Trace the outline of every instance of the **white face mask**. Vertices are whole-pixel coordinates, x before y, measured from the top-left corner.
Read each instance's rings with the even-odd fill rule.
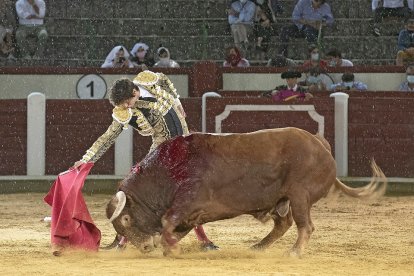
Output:
[[[311,56],[311,60],[315,61],[319,60],[319,53],[312,53]]]
[[[407,75],[407,81],[410,83],[414,83],[414,75]]]

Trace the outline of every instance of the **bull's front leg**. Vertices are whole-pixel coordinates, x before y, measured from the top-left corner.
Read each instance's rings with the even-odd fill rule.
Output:
[[[171,212],[168,212],[162,219],[162,223],[163,229],[161,235],[161,244],[163,247],[163,252],[164,256],[178,255],[181,253],[181,249],[179,243],[178,245],[179,240],[183,237],[176,236],[174,232],[175,229],[179,223],[178,222],[178,216],[169,214]]]

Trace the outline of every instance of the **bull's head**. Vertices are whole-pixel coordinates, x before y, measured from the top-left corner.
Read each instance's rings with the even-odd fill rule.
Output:
[[[107,216],[114,227],[117,233],[125,237],[143,253],[147,253],[153,250],[158,240],[156,233],[152,234],[148,234],[143,232],[139,230],[137,215],[132,208],[134,204],[131,198],[124,193],[123,191],[119,191],[111,200],[108,204],[106,210]]]

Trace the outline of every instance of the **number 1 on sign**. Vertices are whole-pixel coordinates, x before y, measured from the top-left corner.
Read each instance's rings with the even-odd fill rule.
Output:
[[[76,85],[76,91],[78,98],[83,99],[103,99],[105,98],[107,86],[105,80],[99,75],[93,74],[89,74],[81,77]]]
[[[91,98],[94,98],[94,81],[92,81],[85,87],[89,87],[88,88],[90,87],[90,91]]]

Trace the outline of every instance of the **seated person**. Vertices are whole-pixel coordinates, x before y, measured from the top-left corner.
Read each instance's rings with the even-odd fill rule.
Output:
[[[15,59],[14,55],[15,49],[13,42],[12,30],[6,28],[0,25],[0,58],[2,58]]]
[[[287,57],[288,57],[289,42],[291,38],[305,38],[308,43],[316,43],[321,36],[323,28],[326,26],[332,26],[334,19],[330,5],[324,0],[298,0],[293,10],[292,17],[293,24],[286,25],[282,27],[279,36],[279,53]]]
[[[44,21],[46,10],[46,5],[44,0],[18,0],[16,3],[16,12],[18,19],[18,24],[15,35],[18,48],[21,56],[25,59],[32,59],[32,49],[36,49],[33,58],[37,59],[44,57],[44,50],[45,50],[48,37],[48,33],[45,26]],[[31,37],[35,38],[35,40],[31,39],[27,39]]]
[[[366,84],[358,81],[355,81],[355,78],[353,73],[344,73],[342,76],[342,82],[335,84],[331,85],[330,89],[336,92],[339,91],[343,92],[348,91],[364,91],[368,88]]]
[[[313,67],[315,68],[311,68],[306,74],[306,77],[305,81],[300,84],[304,85],[310,92],[321,91],[326,91],[327,89],[333,82],[330,76],[325,73],[318,67]]]
[[[274,57],[269,59],[266,66],[271,67],[296,67],[297,65],[296,61],[292,59],[287,58],[282,55],[277,55]]]
[[[381,32],[379,26],[379,25],[383,20],[385,18],[395,17],[407,19],[412,16],[413,12],[413,0],[381,0],[383,1],[377,0],[372,0],[372,10],[374,14],[374,25],[373,32],[375,36],[380,36]],[[405,2],[408,2],[406,7]],[[382,2],[381,6],[379,2]]]
[[[227,10],[228,16],[228,21],[233,37],[235,46],[240,47],[247,49],[249,35],[252,29],[256,9],[256,5],[252,1],[246,0],[237,0],[239,1],[234,1],[230,4],[230,8]]]
[[[302,74],[296,71],[286,71],[281,74],[281,78],[286,80],[286,85],[282,85],[278,86],[273,90],[269,92],[265,92],[262,96],[270,97],[276,102],[293,100],[297,98],[303,100],[307,100],[313,97],[313,95],[307,92],[305,88],[299,85],[298,84],[298,78],[300,78]]]
[[[328,63],[329,67],[353,67],[353,63],[350,60],[342,58],[342,52],[337,49],[331,49],[331,50],[327,52],[325,56]]]
[[[399,91],[414,92],[414,65],[409,65],[406,70],[406,81],[402,82],[399,87]]]
[[[225,60],[223,63],[223,67],[249,67],[250,65],[249,61],[246,59],[242,57],[241,52],[238,47],[234,46],[233,46],[226,48],[225,52],[226,56],[225,55]]]
[[[260,54],[263,58],[268,52],[271,40],[271,36],[273,35],[273,29],[272,25],[273,21],[272,14],[267,13],[266,11],[259,6],[257,9],[257,18],[253,30],[256,40],[256,49]]]
[[[107,56],[104,63],[102,64],[101,68],[133,68],[133,66],[129,59],[129,54],[127,50],[124,46],[115,46],[110,52]]]
[[[308,47],[309,59],[310,60],[306,60],[302,66],[302,71],[305,72],[313,68],[319,67],[320,68],[324,71],[326,71],[328,67],[328,65],[326,61],[322,59],[321,58],[321,53],[319,49],[315,44],[312,44]]]
[[[135,68],[141,68],[142,70],[146,70],[149,68],[153,67],[155,63],[152,52],[149,46],[146,44],[142,42],[137,42],[133,47],[131,51],[131,59],[132,63]]]
[[[157,53],[159,61],[156,62],[154,66],[155,67],[172,68],[176,68],[180,67],[178,63],[170,58],[170,54],[169,50],[165,47],[160,47],[159,49],[158,47]]]
[[[401,66],[414,62],[414,19],[407,19],[405,25],[405,29],[401,30],[398,37],[398,42],[397,46],[398,50],[396,60],[396,65]]]

